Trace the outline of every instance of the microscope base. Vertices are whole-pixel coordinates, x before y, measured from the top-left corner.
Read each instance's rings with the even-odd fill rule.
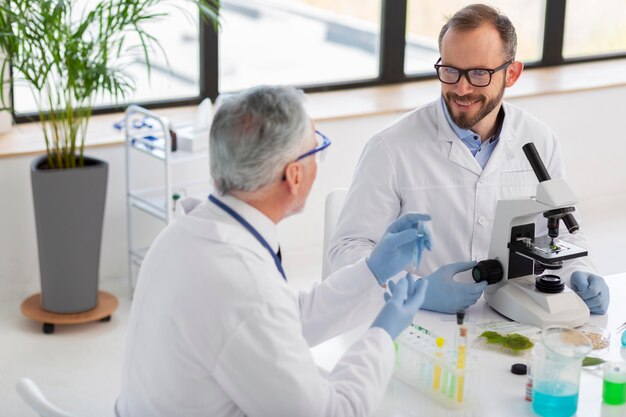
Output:
[[[562,292],[555,294],[540,293],[535,287],[535,281],[534,276],[527,276],[508,280],[493,292],[485,291],[485,298],[488,304],[495,310],[511,319],[520,323],[528,324],[542,328],[556,324],[574,327],[580,326],[589,320],[590,314],[588,307],[571,289],[567,288]]]

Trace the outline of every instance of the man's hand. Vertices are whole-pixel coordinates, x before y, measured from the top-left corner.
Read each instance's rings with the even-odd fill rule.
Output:
[[[389,282],[389,288],[391,295],[385,293],[386,304],[373,322],[371,327],[379,327],[388,332],[393,340],[409,325],[422,304],[424,300],[428,284],[423,278],[415,282],[408,272],[406,277],[399,280],[397,284],[392,281]]]
[[[600,276],[588,272],[576,271],[571,275],[570,284],[572,289],[588,306],[592,314],[604,314],[607,312],[610,300],[610,294],[609,289],[604,279]]]
[[[421,239],[425,247],[429,250],[432,248],[432,239],[429,231],[424,228],[424,237],[418,238],[417,225],[419,221],[427,221],[431,219],[430,215],[415,213],[405,213],[391,224],[366,261],[369,268],[381,286],[384,286],[388,279],[400,272],[413,260],[413,254],[417,249],[418,239]]]
[[[454,313],[458,311],[464,310],[475,303],[479,299],[487,285],[486,281],[475,283],[467,283],[457,282],[453,279],[456,274],[470,269],[474,267],[477,262],[461,262],[445,265],[441,267],[424,279],[428,281],[428,289],[422,309],[447,313]]]

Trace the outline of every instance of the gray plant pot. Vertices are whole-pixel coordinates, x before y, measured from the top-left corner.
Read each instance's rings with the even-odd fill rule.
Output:
[[[34,160],[31,165],[31,174],[40,268],[42,308],[50,312],[59,313],[75,313],[87,311],[96,307],[97,303],[101,241],[108,170],[108,163],[97,159],[85,157],[85,167],[70,169],[46,169],[47,160],[45,155]]]

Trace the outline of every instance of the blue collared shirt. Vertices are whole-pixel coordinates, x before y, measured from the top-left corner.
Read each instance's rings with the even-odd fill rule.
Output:
[[[443,98],[441,98],[441,103],[445,115],[449,125],[455,133],[467,147],[481,167],[484,169],[490,157],[498,142],[502,127],[504,116],[504,111],[502,106],[497,121],[498,125],[495,133],[490,139],[483,142],[481,136],[469,129],[462,129],[453,122],[446,106]]]

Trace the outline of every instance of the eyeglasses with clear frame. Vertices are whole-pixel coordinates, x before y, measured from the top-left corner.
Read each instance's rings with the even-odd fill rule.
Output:
[[[312,155],[315,155],[317,162],[323,162],[325,158],[327,152],[327,148],[332,144],[329,138],[317,130],[315,130],[315,135],[317,146],[313,149],[304,153],[296,158],[293,162],[301,161],[302,159]],[[286,180],[286,176],[284,173],[283,176],[282,181]]]
[[[475,68],[463,70],[455,67],[438,64],[442,61],[440,57],[434,66],[438,77],[441,82],[447,84],[457,84],[463,75],[470,84],[476,87],[487,87],[491,82],[493,74],[501,70],[505,69],[515,61],[512,60],[508,61],[498,67],[493,69],[483,68]]]

